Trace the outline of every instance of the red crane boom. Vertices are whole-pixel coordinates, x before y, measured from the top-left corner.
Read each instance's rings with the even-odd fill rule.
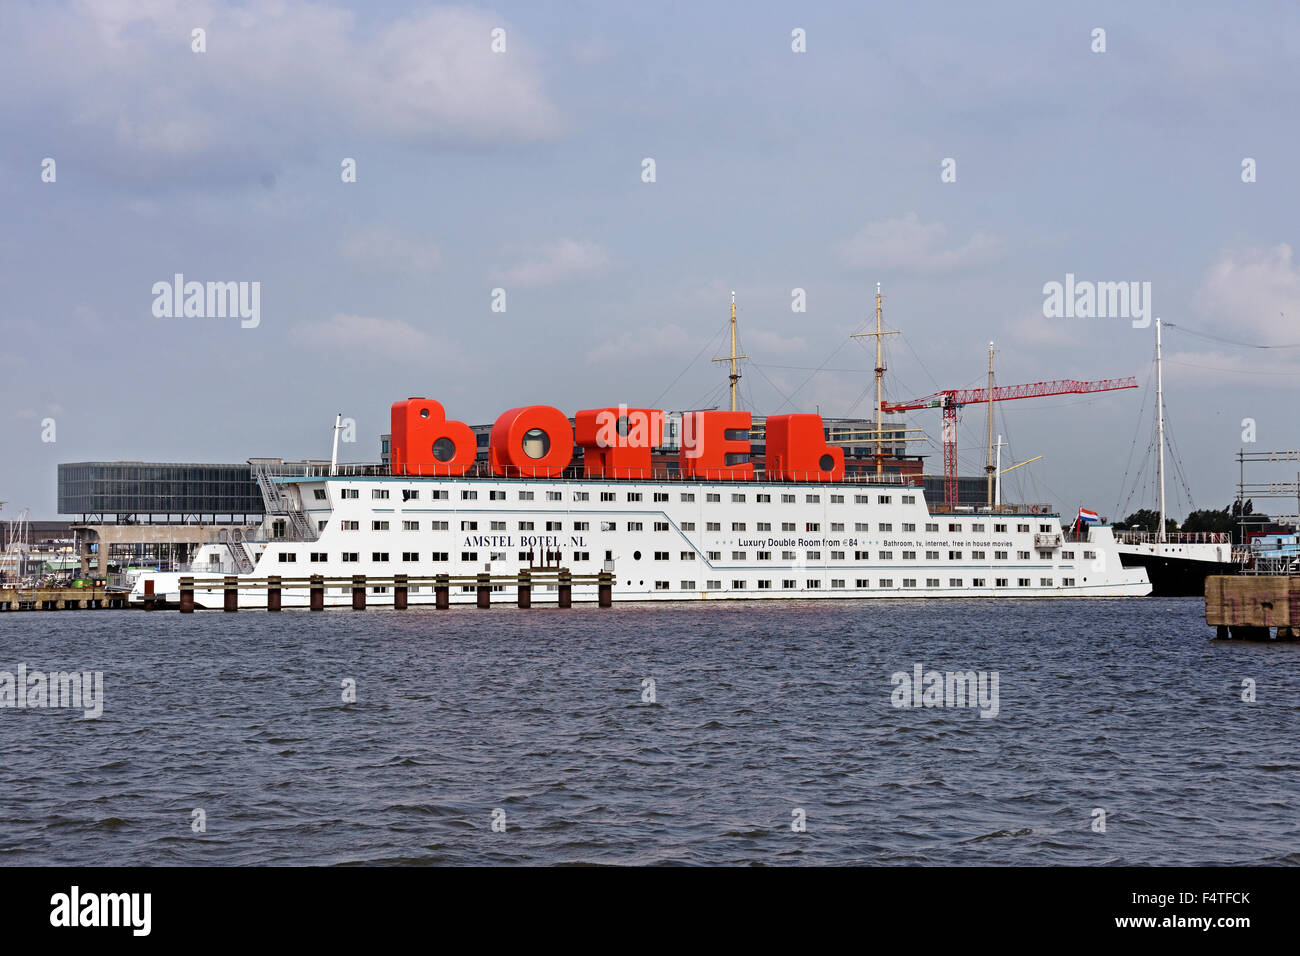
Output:
[[[944,449],[944,496],[946,505],[953,508],[957,503],[956,418],[958,411],[963,405],[990,402],[989,389],[985,388],[943,390],[927,397],[909,402],[882,405],[882,413],[896,413],[927,408],[941,407],[943,411],[942,433]],[[1067,394],[1082,394],[1133,388],[1137,387],[1136,378],[1128,378],[1095,381],[1059,380],[1010,386],[995,386],[992,390],[992,401],[996,402],[1009,400]]]

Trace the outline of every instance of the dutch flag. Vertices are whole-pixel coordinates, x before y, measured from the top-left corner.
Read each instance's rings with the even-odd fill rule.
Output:
[[[1097,513],[1081,507],[1079,511],[1077,520],[1086,523],[1099,523],[1100,519]]]

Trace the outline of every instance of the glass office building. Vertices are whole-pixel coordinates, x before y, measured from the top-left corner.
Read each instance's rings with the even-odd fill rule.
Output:
[[[83,522],[96,518],[103,521],[108,515],[145,521],[153,517],[215,521],[217,517],[244,518],[261,515],[265,507],[250,464],[153,463],[139,462],[80,462],[57,465],[57,504],[59,514],[81,516]]]

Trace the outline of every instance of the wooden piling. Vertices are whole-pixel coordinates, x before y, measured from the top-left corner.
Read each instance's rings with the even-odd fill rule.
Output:
[[[190,576],[185,576],[180,579],[179,609],[181,613],[193,613],[195,608],[194,591],[194,579]]]
[[[281,576],[269,576],[267,583],[267,608],[268,612],[280,612],[282,609],[282,601]]]
[[[237,578],[233,576],[224,576],[224,612],[234,612],[238,611],[238,595]]]
[[[151,611],[155,609],[155,582],[151,577],[144,582],[144,599],[143,603],[145,611]]]
[[[403,574],[395,575],[394,582],[394,609],[403,610],[408,608],[408,592],[407,575]]]
[[[477,575],[477,607],[484,609],[490,607],[491,592],[490,575],[486,573],[481,573]]]
[[[353,610],[365,610],[366,606],[366,577],[363,575],[354,575],[352,578],[352,606]]]
[[[571,572],[567,569],[562,569],[559,574],[558,583],[558,607],[564,609],[571,608],[572,604],[572,591]]]
[[[612,606],[612,592],[613,574],[607,571],[603,571],[599,573],[598,592],[598,606],[602,608],[608,608]]]
[[[309,605],[311,611],[324,611],[324,599],[325,589],[322,575],[312,575],[310,578]]]
[[[518,585],[517,604],[520,609],[527,609],[531,607],[531,573],[527,570],[521,570],[518,575]]]
[[[444,610],[449,608],[449,597],[450,591],[449,576],[445,574],[436,575],[435,582],[435,608],[439,610]]]

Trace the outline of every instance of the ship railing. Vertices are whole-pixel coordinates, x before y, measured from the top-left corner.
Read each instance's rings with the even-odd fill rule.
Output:
[[[754,482],[796,484],[813,483],[879,485],[921,488],[923,476],[913,475],[863,473],[847,475],[838,481],[830,482],[823,477],[826,472],[814,471],[785,472],[780,478],[759,471],[750,476],[741,476],[730,468],[704,469],[693,474],[685,474],[660,467],[645,469],[620,468],[608,475],[594,474],[588,475],[581,466],[567,466],[556,474],[530,474],[516,467],[505,466],[497,469],[485,462],[477,462],[459,474],[447,475],[447,466],[431,465],[407,465],[403,471],[393,471],[389,465],[369,463],[330,465],[313,465],[281,475],[298,479],[328,477],[384,477],[407,478],[438,477],[512,479],[544,478],[550,480],[598,480],[621,481],[636,480],[696,483],[703,481],[733,481],[738,484]]]
[[[1230,544],[1231,535],[1224,532],[1167,532],[1162,535],[1157,532],[1115,530],[1115,538],[1121,544],[1154,544],[1158,543],[1177,544]]]
[[[994,514],[1040,516],[1059,515],[1058,511],[1050,504],[1042,503],[1014,503],[998,505],[990,507],[985,505],[973,506],[960,505],[956,506],[935,503],[928,506],[931,514],[965,515],[976,516]]]
[[[236,575],[244,573],[232,560],[223,560],[217,563],[205,562],[178,563],[176,570],[178,573],[200,575],[208,574],[217,575]]]

